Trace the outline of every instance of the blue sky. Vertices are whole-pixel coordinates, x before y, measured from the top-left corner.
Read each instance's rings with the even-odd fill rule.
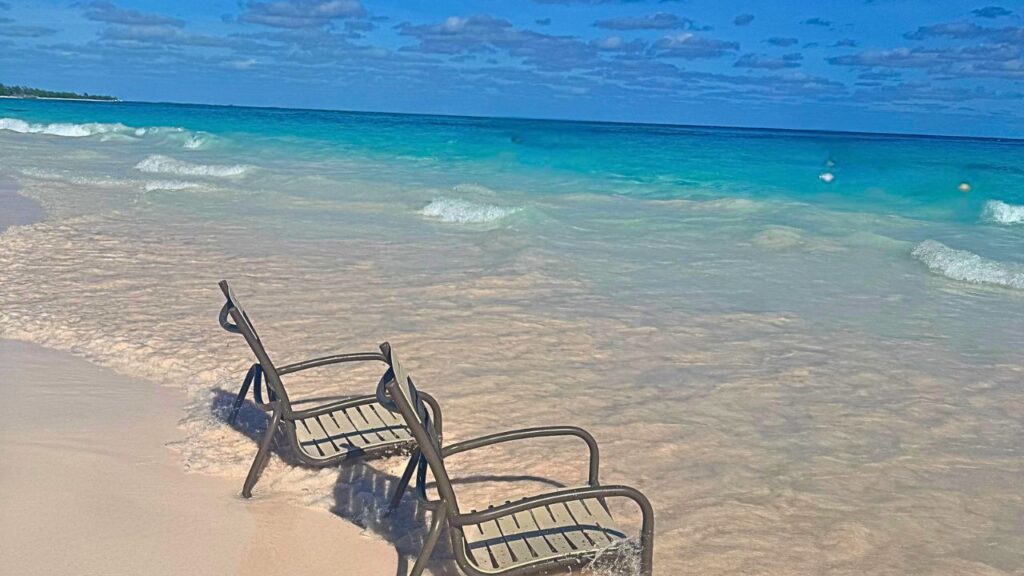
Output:
[[[267,106],[820,129],[1024,137],[1024,3],[904,0],[737,1],[729,0],[562,0],[386,2],[371,0],[94,1],[0,0],[0,82],[116,95],[125,99]]]

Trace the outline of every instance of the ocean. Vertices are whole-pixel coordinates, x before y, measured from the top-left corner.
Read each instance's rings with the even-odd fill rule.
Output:
[[[251,438],[224,425],[215,407],[236,388],[251,358],[240,339],[219,329],[219,279],[231,280],[275,358],[281,364],[322,353],[369,350],[390,339],[418,382],[443,403],[450,441],[524,425],[573,424],[589,428],[602,444],[602,481],[635,485],[651,496],[657,515],[657,574],[1022,574],[1024,559],[1024,141],[134,103],[58,102],[0,99],[0,174],[46,208],[46,221],[0,234],[0,336],[34,341],[190,393],[175,449],[188,469],[242,477],[255,448]],[[586,477],[580,446],[540,442],[460,459],[467,476],[510,474],[579,483]],[[307,505],[337,509],[336,471],[304,471],[275,460],[260,485]],[[370,369],[360,381],[320,372],[295,384],[308,394],[368,393],[378,376]],[[551,486],[537,479],[511,483],[467,483],[459,503],[511,498]],[[366,502],[345,515],[386,539],[395,533]],[[385,475],[402,467],[397,460],[374,465]]]

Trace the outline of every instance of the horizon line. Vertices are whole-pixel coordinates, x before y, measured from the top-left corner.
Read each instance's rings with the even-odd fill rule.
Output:
[[[845,130],[831,130],[811,128],[794,128],[763,126],[733,126],[710,124],[689,124],[665,122],[651,122],[616,120],[578,119],[546,117],[514,116],[493,116],[465,114],[423,112],[414,112],[283,106],[261,106],[238,104],[216,104],[189,102],[134,100],[63,99],[45,98],[22,98],[15,96],[8,99],[43,100],[56,100],[89,104],[148,104],[182,106],[238,108],[262,110],[285,110],[377,115],[413,116],[491,120],[531,121],[561,123],[659,127],[668,128],[736,130],[745,131],[769,131],[811,134],[827,134],[900,138],[962,140],[1008,142],[1024,142],[1024,137],[913,133],[909,132],[884,132]]]

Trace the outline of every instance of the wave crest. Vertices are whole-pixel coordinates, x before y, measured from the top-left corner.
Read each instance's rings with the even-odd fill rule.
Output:
[[[208,187],[202,183],[176,180],[156,180],[144,182],[143,189],[147,192],[158,191],[175,191],[193,189],[205,189]]]
[[[1024,205],[1016,205],[1010,204],[997,200],[989,200],[985,205],[982,212],[982,220],[1000,224],[1024,224]]]
[[[226,178],[239,177],[248,172],[253,167],[246,165],[212,165],[196,164],[182,161],[162,155],[151,155],[134,166],[137,170],[148,173],[165,174],[172,174],[186,176],[200,176]]]
[[[931,271],[952,279],[972,283],[993,285],[1024,290],[1024,267],[988,259],[968,251],[954,249],[940,242],[928,239],[915,246],[911,254],[926,265]]]
[[[500,220],[522,210],[517,207],[503,207],[487,204],[478,204],[460,199],[442,198],[435,198],[420,211],[422,215],[433,218],[445,223],[486,223]]]
[[[129,133],[133,131],[131,127],[118,123],[109,124],[99,123],[85,123],[81,124],[69,123],[52,123],[48,124],[32,123],[13,118],[0,118],[0,130],[6,130],[26,134],[42,134],[66,137],[85,137],[99,134],[118,133]]]

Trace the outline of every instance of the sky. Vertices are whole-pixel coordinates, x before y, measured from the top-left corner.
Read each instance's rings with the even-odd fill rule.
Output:
[[[1024,137],[1024,0],[881,0],[755,1],[715,0],[438,0],[407,2],[367,0],[86,0],[0,0],[0,81],[4,83],[114,95],[129,100],[378,111],[929,134]]]

